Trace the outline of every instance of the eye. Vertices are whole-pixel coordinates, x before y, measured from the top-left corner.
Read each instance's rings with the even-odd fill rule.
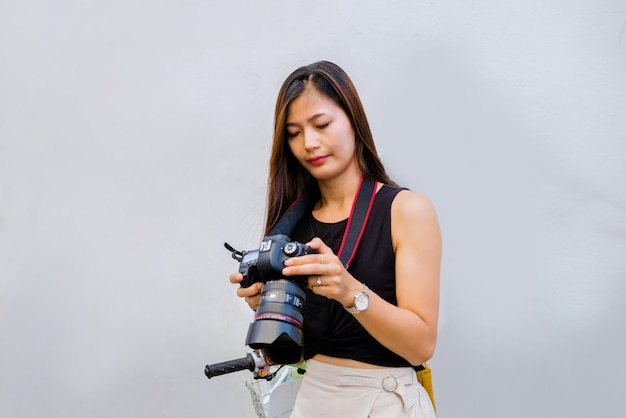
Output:
[[[326,122],[326,123],[321,124],[316,127],[319,129],[323,129],[327,128],[330,124],[330,122]]]
[[[294,138],[299,135],[299,131],[287,131],[286,135],[288,140]]]

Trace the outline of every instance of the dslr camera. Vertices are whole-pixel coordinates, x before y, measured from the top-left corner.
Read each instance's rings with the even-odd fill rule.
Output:
[[[283,276],[282,270],[287,259],[308,254],[317,253],[317,250],[295,241],[291,241],[288,236],[280,234],[264,237],[258,250],[238,251],[225,242],[225,247],[232,253],[232,257],[240,262],[239,271],[243,276],[241,286],[245,288],[257,282],[264,283],[261,293],[260,303],[255,313],[255,320],[250,324],[245,343],[255,351],[255,355],[264,357],[263,361],[253,361],[249,355],[245,358],[206,366],[205,373],[208,378],[218,375],[246,369],[253,371],[260,364],[289,364],[298,362],[301,358],[304,339],[302,330],[303,322],[302,312],[306,299],[305,288],[306,276]]]

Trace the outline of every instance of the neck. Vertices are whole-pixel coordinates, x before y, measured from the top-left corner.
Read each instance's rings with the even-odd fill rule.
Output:
[[[336,222],[347,218],[350,214],[355,197],[358,191],[362,176],[361,172],[352,175],[330,181],[320,181],[319,186],[321,197],[313,212],[318,220],[328,222]]]

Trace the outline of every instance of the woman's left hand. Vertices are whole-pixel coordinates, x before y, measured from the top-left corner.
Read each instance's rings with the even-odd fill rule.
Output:
[[[324,296],[328,298],[336,300],[344,306],[353,306],[354,295],[362,291],[363,285],[346,270],[340,260],[326,244],[321,239],[317,237],[305,244],[318,251],[318,253],[295,257],[288,259],[284,262],[285,267],[281,273],[286,276],[308,276],[307,281],[307,286],[311,289],[313,293]]]

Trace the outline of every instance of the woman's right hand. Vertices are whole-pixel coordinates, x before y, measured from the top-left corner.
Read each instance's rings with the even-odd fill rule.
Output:
[[[252,309],[256,311],[260,302],[260,293],[263,287],[263,283],[257,282],[246,288],[239,287],[236,292],[237,296],[242,297],[250,307]],[[243,280],[243,276],[240,272],[236,272],[229,275],[230,282],[234,284],[239,284]]]

